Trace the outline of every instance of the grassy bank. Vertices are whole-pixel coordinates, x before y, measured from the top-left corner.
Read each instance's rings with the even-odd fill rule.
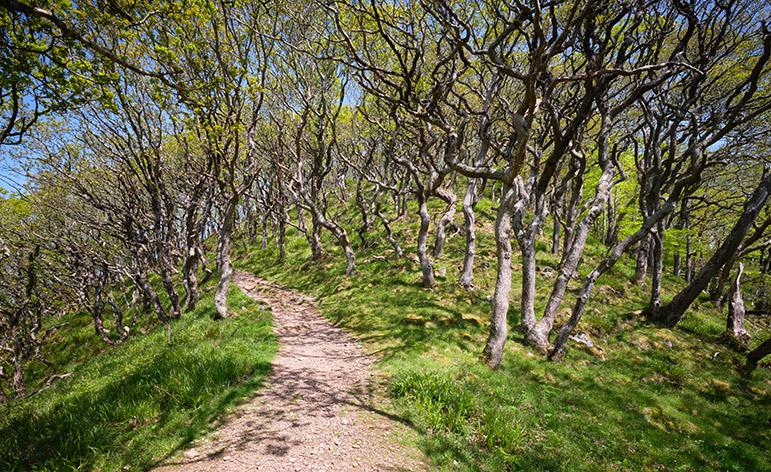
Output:
[[[741,375],[744,358],[716,341],[724,326],[724,316],[703,305],[696,306],[673,332],[646,323],[639,314],[645,306],[647,290],[628,284],[634,268],[626,259],[601,279],[579,329],[597,345],[590,350],[573,341],[564,364],[548,363],[522,344],[518,329],[519,260],[514,260],[515,276],[509,320],[512,329],[501,368],[492,372],[477,361],[486,337],[495,267],[490,227],[479,233],[475,291],[468,292],[456,284],[464,246],[461,235],[451,238],[441,259],[434,262],[439,282],[433,290],[420,289],[420,271],[416,261],[396,259],[383,237],[371,235],[376,248],[357,248],[358,275],[345,277],[344,258],[332,240],[325,241],[329,258],[311,262],[305,240],[290,230],[286,262],[278,263],[276,248],[240,247],[240,266],[269,279],[320,298],[320,310],[330,320],[362,339],[370,352],[381,359],[378,369],[384,380],[383,386],[420,434],[422,448],[440,470],[494,471],[509,470],[771,470],[771,375],[767,367],[758,368],[749,379]],[[540,242],[538,307],[543,308],[558,260],[546,251],[549,235],[545,233]],[[591,242],[585,254],[587,267],[604,253],[604,246]],[[667,275],[663,298],[671,298],[684,282]],[[771,334],[750,319],[750,330],[755,330],[754,345]],[[403,237],[414,233],[414,224],[396,223]],[[573,282],[563,312],[571,306],[579,283]],[[406,251],[414,258],[413,242],[402,239]],[[489,202],[480,202],[482,212],[489,211]]]
[[[213,292],[207,293],[194,311],[171,323],[170,340],[166,325],[155,326],[151,316],[145,315],[126,342],[111,349],[94,335],[90,318],[81,314],[68,315],[58,322],[68,323],[50,346],[47,355],[62,371],[74,373],[68,378],[55,381],[52,387],[28,399],[14,402],[3,410],[0,422],[0,471],[40,470],[145,470],[202,434],[230,407],[240,402],[262,384],[268,373],[277,345],[271,330],[270,311],[247,298],[234,286],[228,299],[237,316],[226,320],[214,321]]]

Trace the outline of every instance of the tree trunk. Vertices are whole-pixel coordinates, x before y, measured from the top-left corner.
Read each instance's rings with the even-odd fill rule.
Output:
[[[421,195],[419,198],[419,207],[420,225],[417,244],[417,253],[422,273],[422,286],[429,289],[435,285],[434,272],[426,249],[428,232],[431,220],[428,210],[425,196]]]
[[[5,390],[2,384],[5,383],[7,376],[4,371],[4,370],[1,364],[0,367],[0,406],[1,406],[7,403],[8,399],[5,393]]]
[[[261,249],[266,249],[268,240],[268,216],[269,210],[265,209],[261,213],[260,219],[261,219],[262,235],[261,246],[260,244]]]
[[[348,235],[345,229],[336,222],[328,220],[325,215],[315,213],[316,209],[313,209],[314,217],[320,226],[330,231],[335,237],[345,253],[347,266],[346,271],[346,275],[352,275],[355,271],[355,253],[352,248]]]
[[[316,216],[312,215],[312,222],[311,235],[310,242],[312,255],[312,259],[317,260],[321,258],[323,254],[323,250],[321,236],[321,225],[318,220]]]
[[[278,228],[277,243],[279,251],[279,261],[282,262],[286,260],[286,216],[284,212],[284,208],[283,203],[280,207],[281,211],[281,215],[278,219]]]
[[[723,296],[725,292],[727,282],[730,278],[730,274],[737,259],[738,251],[734,256],[729,259],[719,272],[710,291],[710,300],[717,306],[722,306],[726,300]],[[726,295],[730,298],[730,293]]]
[[[679,278],[681,277],[682,267],[682,258],[681,254],[678,249],[678,251],[673,256],[673,274],[674,276]]]
[[[507,337],[507,318],[512,280],[512,274],[511,219],[513,207],[517,194],[517,188],[512,185],[504,184],[502,200],[498,208],[495,229],[497,264],[497,274],[495,290],[492,302],[491,322],[489,330],[489,335],[482,356],[485,363],[491,368],[495,369],[499,367],[502,359],[503,351]]]
[[[756,364],[766,356],[771,354],[771,338],[762,343],[752,351],[747,356],[748,363],[752,364]]]
[[[381,209],[381,204],[378,198],[375,203],[375,214],[381,221],[386,231],[386,237],[389,242],[394,249],[396,253],[398,258],[403,258],[404,254],[402,249],[399,244],[394,238],[392,229],[390,226],[390,222],[382,212]]]
[[[607,206],[607,219],[608,223],[607,230],[604,236],[604,242],[607,246],[611,246],[616,243],[617,227],[617,189],[615,188],[609,199]]]
[[[356,204],[359,210],[362,220],[361,226],[356,230],[360,239],[362,248],[368,247],[369,243],[367,239],[367,236],[373,224],[370,215],[367,203],[364,198],[362,190],[362,180],[357,181],[356,194]]]
[[[750,339],[750,335],[745,328],[745,306],[743,300],[741,289],[741,278],[744,268],[743,264],[739,263],[738,271],[729,291],[729,303],[726,330],[726,334],[736,342],[738,346],[746,349]]]
[[[446,233],[446,228],[452,221],[457,209],[457,197],[454,193],[444,189],[439,189],[437,193],[447,204],[444,212],[437,224],[437,230],[434,248],[433,249],[432,254],[435,259],[438,259],[441,255],[445,241]]]
[[[475,244],[476,240],[475,229],[475,216],[474,207],[478,200],[476,196],[477,178],[469,178],[466,193],[462,205],[462,210],[464,217],[464,225],[466,240],[466,245],[464,255],[464,262],[462,272],[459,281],[460,284],[468,289],[473,288],[473,267],[475,255]]]
[[[149,282],[144,264],[140,259],[144,256],[139,255],[140,260],[140,265],[135,276],[135,280],[142,289],[146,298],[145,299],[154,309],[160,321],[164,322],[168,322],[168,317],[161,303],[157,293]]]
[[[184,304],[187,312],[194,310],[198,300],[198,283],[197,279],[198,275],[199,257],[198,253],[199,249],[196,247],[194,242],[190,241],[189,235],[187,245],[188,247],[187,256],[183,264],[183,283],[186,293]]]
[[[568,283],[577,269],[586,244],[589,233],[596,220],[605,213],[605,207],[615,184],[613,180],[615,169],[610,162],[604,160],[603,172],[596,185],[595,197],[591,206],[585,213],[583,218],[573,232],[573,238],[566,245],[566,251],[561,260],[559,273],[555,281],[541,321],[542,329],[547,332],[547,336],[551,331],[557,311],[564,297]],[[603,151],[607,157],[607,145]],[[607,125],[608,131],[611,126]]]
[[[697,297],[707,286],[709,282],[725,263],[734,255],[755,219],[763,208],[768,199],[771,188],[771,172],[766,172],[757,188],[747,202],[740,217],[728,236],[690,284],[679,293],[675,297],[670,303],[658,310],[649,311],[649,316],[654,320],[662,323],[670,328],[674,327],[682,318],[685,312]]]
[[[651,235],[651,279],[651,286],[650,305],[656,309],[661,305],[661,288],[663,272],[664,243],[663,239],[665,230],[663,221],[657,224],[657,228]]]
[[[645,237],[640,243],[637,254],[635,274],[632,280],[632,283],[641,287],[645,285],[645,276],[647,275],[650,247],[650,237]]]
[[[552,243],[551,254],[558,254],[560,250],[560,228],[561,230],[560,218],[558,212],[560,211],[560,207],[555,207],[552,212],[553,220],[553,226]]]
[[[230,316],[230,312],[228,308],[227,299],[228,291],[233,273],[231,258],[232,236],[234,226],[236,209],[238,204],[238,196],[232,196],[226,203],[224,210],[222,226],[220,230],[217,251],[217,261],[221,272],[217,290],[215,294],[215,307],[218,317],[222,318],[226,318]]]
[[[24,363],[25,359],[24,352],[24,345],[23,338],[18,326],[14,324],[11,329],[11,336],[13,340],[13,345],[12,362],[14,367],[14,371],[12,379],[12,387],[14,391],[14,398],[18,399],[24,396],[26,392],[24,381]]]
[[[181,301],[174,282],[172,272],[172,264],[169,256],[171,249],[169,244],[165,242],[163,252],[158,259],[159,259],[160,272],[162,284],[171,302],[170,313],[174,318],[179,318],[181,315]]]
[[[686,249],[685,272],[685,279],[686,283],[690,283],[693,277],[694,268],[693,257],[693,252],[691,251],[692,245],[691,236],[687,234],[686,239]]]

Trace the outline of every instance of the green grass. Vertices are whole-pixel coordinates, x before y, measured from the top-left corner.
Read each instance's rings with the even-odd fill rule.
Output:
[[[94,336],[92,326],[83,315],[68,315],[69,324],[51,346],[48,356],[65,370],[75,372],[70,378],[56,381],[52,388],[26,400],[14,402],[5,408],[0,425],[0,470],[51,470],[145,470],[177,451],[204,432],[231,407],[244,399],[264,382],[277,346],[271,330],[270,310],[261,309],[233,286],[228,301],[238,316],[223,320],[214,320],[213,291],[206,294],[195,311],[172,323],[170,345],[166,324],[148,328],[147,334],[134,333],[120,346],[110,348]]]
[[[324,248],[331,256],[312,262],[304,240],[294,232],[289,233],[287,261],[278,264],[275,247],[241,249],[239,265],[269,279],[320,298],[320,310],[328,319],[359,337],[371,353],[382,360],[376,365],[386,391],[420,435],[420,445],[437,469],[451,471],[550,470],[771,470],[771,374],[767,367],[756,370],[751,378],[742,377],[743,356],[716,341],[724,328],[725,318],[705,303],[694,306],[673,332],[650,324],[641,318],[649,287],[633,287],[628,282],[634,272],[634,262],[625,258],[599,281],[578,331],[588,334],[602,350],[603,358],[572,343],[566,360],[560,364],[547,362],[521,343],[517,297],[521,286],[518,257],[513,260],[515,272],[509,316],[510,334],[501,368],[492,372],[478,361],[486,336],[495,272],[494,245],[486,219],[480,217],[475,275],[476,291],[469,292],[457,285],[464,243],[460,235],[447,240],[445,253],[434,265],[446,271],[432,290],[421,289],[419,265],[410,259],[397,260],[382,235],[373,234],[374,248],[357,248],[358,275],[346,278],[344,256],[327,236]],[[549,253],[550,234],[539,235],[539,267],[556,268],[560,260]],[[591,237],[580,273],[585,275],[605,252]],[[554,276],[540,271],[536,307],[543,308]],[[669,299],[683,284],[682,280],[665,276],[663,298]],[[414,220],[395,222],[395,231],[404,238],[413,236]],[[580,279],[572,281],[560,313],[571,308]],[[403,249],[414,258],[414,241],[402,239]],[[753,340],[754,346],[771,334],[761,329]],[[488,200],[480,201],[480,211],[490,213]],[[372,257],[386,254],[386,260]]]

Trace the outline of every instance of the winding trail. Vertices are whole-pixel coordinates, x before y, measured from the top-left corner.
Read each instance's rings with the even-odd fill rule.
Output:
[[[414,433],[395,416],[383,410],[383,401],[376,398],[370,389],[369,370],[372,360],[366,356],[359,344],[344,331],[333,326],[318,313],[314,300],[300,293],[288,290],[243,271],[234,273],[234,283],[253,299],[271,306],[277,336],[281,345],[273,364],[273,372],[267,386],[254,397],[234,410],[209,437],[194,442],[191,448],[166,461],[157,471],[170,472],[229,471],[330,471],[422,471],[427,469],[425,459],[420,451],[401,445],[401,438]]]

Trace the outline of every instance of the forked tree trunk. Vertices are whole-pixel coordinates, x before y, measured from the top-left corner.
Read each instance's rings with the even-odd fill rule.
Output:
[[[569,282],[577,270],[590,230],[598,218],[604,214],[606,205],[611,195],[611,191],[615,185],[613,179],[615,172],[615,167],[607,160],[603,166],[603,171],[596,185],[595,196],[591,205],[573,232],[573,238],[566,245],[567,250],[563,256],[559,273],[555,281],[541,321],[542,329],[550,334],[559,307],[564,297]],[[604,159],[607,159],[607,143],[605,143],[604,152]]]
[[[160,301],[157,293],[149,282],[143,263],[140,261],[140,266],[135,276],[135,280],[142,289],[145,296],[145,300],[153,307],[160,321],[164,322],[168,322],[168,317],[164,308]],[[140,258],[144,256],[139,255]]]
[[[622,241],[616,243],[608,252],[606,256],[587,277],[579,293],[570,317],[556,335],[549,352],[549,359],[559,361],[563,360],[567,350],[567,343],[570,335],[578,324],[580,320],[591,295],[594,286],[600,276],[612,268],[626,250],[644,238],[658,222],[669,214],[674,208],[674,203],[670,201],[662,206],[659,210],[645,221],[640,229]]]
[[[185,232],[186,254],[183,264],[183,284],[186,293],[184,303],[187,312],[195,309],[199,297],[198,284],[198,270],[204,257],[201,245],[200,236],[207,217],[198,215],[199,207],[204,197],[204,187],[205,181],[203,176],[197,183],[193,190],[185,207]],[[203,209],[203,215],[208,215],[213,200],[210,195]]]
[[[355,253],[353,250],[346,230],[336,222],[328,220],[323,214],[316,214],[314,209],[314,217],[320,226],[328,230],[333,234],[344,251],[346,256],[346,262],[347,266],[346,271],[346,275],[352,275],[355,271],[356,267],[355,262]]]

